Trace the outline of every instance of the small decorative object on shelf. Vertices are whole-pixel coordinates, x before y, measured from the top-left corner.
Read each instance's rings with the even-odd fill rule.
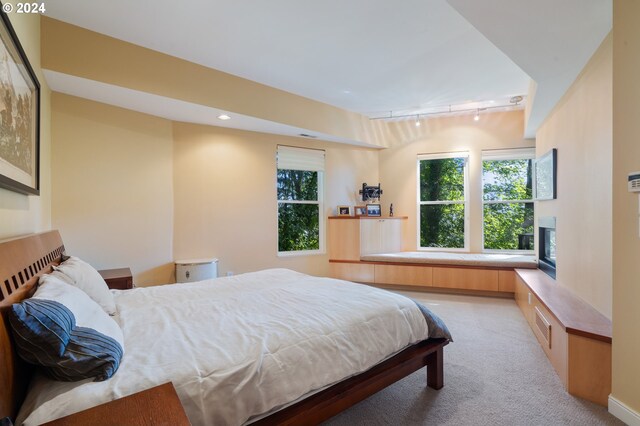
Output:
[[[351,206],[337,206],[337,212],[338,216],[351,216]]]
[[[366,208],[367,216],[378,217],[382,216],[381,215],[381,205],[379,204],[367,204]]]
[[[369,186],[365,183],[363,183],[362,188],[359,192],[359,194],[362,194],[362,201],[374,200],[379,199],[383,192],[380,187],[380,183],[376,186]]]
[[[366,206],[355,206],[354,209],[354,215],[357,216],[366,216]]]
[[[391,203],[390,206],[389,216],[392,217],[394,216],[393,203]]]

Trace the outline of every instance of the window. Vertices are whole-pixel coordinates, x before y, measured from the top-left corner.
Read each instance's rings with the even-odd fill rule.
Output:
[[[452,153],[449,154],[422,155],[418,157],[418,166],[419,235],[419,248],[458,249],[464,249],[468,248],[467,225],[467,173],[468,153]]]
[[[278,146],[277,159],[277,194],[278,216],[278,255],[321,253],[324,249],[324,222],[320,216],[323,211],[323,187],[324,151],[283,146]]]
[[[535,154],[534,149],[520,149],[518,150],[496,150],[483,152],[482,170],[483,184],[483,226],[484,250],[507,250],[534,251],[534,225],[533,182],[533,161]]]

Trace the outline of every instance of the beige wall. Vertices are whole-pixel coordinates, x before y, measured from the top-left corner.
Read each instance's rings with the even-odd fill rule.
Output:
[[[46,69],[92,80],[245,115],[374,145],[381,145],[384,123],[372,121],[365,116],[264,85],[145,48],[49,18],[42,18],[43,41],[42,62]]]
[[[482,149],[498,149],[524,147],[533,147],[536,141],[523,139],[524,121],[523,111],[514,111],[481,114],[479,122],[475,122],[472,115],[468,115],[422,120],[421,127],[416,127],[413,121],[390,123],[390,130],[394,140],[394,147],[380,151],[380,180],[384,189],[383,208],[387,212],[389,203],[393,203],[395,214],[408,216],[407,226],[405,226],[404,243],[406,250],[416,250],[417,244],[417,154],[463,151],[468,151],[470,155],[469,164],[470,252],[482,252],[482,176],[481,153]]]
[[[638,306],[640,299],[640,241],[638,224],[639,206],[638,195],[627,192],[626,183],[628,173],[640,170],[640,83],[638,79],[640,69],[640,2],[633,0],[614,0],[613,91],[613,215],[615,219],[613,225],[613,382],[612,397],[635,411],[635,418],[626,418],[627,423],[640,425],[640,310]]]
[[[612,216],[611,174],[612,169],[612,37],[610,33],[571,87],[539,129],[536,135],[537,157],[555,147],[558,151],[557,185],[558,195],[556,200],[536,202],[536,216],[556,216],[557,260],[557,282],[566,287],[592,305],[608,318],[612,318],[612,248],[611,244]]]
[[[173,271],[172,236],[173,222],[173,166],[172,157],[173,145],[171,121],[62,94],[54,93],[52,99],[53,137],[52,174],[53,190],[52,219],[53,227],[60,230],[68,253],[77,255],[99,269],[131,266],[136,284],[145,285],[170,282]]]
[[[376,150],[356,148],[338,144],[184,123],[174,123],[174,177],[175,201],[174,252],[176,259],[212,257],[219,257],[219,274],[247,272],[264,268],[283,267],[311,274],[324,275],[328,274],[328,259],[327,254],[284,257],[277,257],[276,160],[277,144],[326,149],[324,200],[325,216],[335,213],[335,206],[342,204],[356,205],[357,190],[363,182],[378,183],[378,155]]]
[[[28,196],[3,189],[0,189],[0,239],[49,229],[51,221],[51,169],[50,165],[51,147],[51,140],[50,136],[51,120],[50,100],[51,94],[40,68],[40,15],[17,14],[13,13],[9,16],[20,42],[41,85],[40,162],[40,196]]]

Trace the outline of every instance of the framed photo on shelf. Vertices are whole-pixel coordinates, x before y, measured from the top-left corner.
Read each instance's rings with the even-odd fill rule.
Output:
[[[362,205],[360,205],[354,207],[354,215],[357,216],[366,216],[366,206]]]
[[[340,216],[351,216],[351,206],[337,206],[337,215]]]
[[[376,217],[380,217],[381,215],[381,205],[379,204],[367,204],[366,207],[366,215],[369,216]]]
[[[557,149],[554,148],[539,158],[535,162],[535,200],[551,200],[557,198],[557,186],[556,182],[557,178]]]
[[[0,135],[0,187],[23,194],[39,195],[39,137],[40,103],[40,85],[14,30],[6,14],[1,12],[0,33],[0,72],[0,98],[3,105],[2,119]]]

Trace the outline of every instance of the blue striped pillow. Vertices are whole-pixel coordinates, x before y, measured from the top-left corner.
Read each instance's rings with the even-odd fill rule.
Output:
[[[59,381],[75,381],[93,377],[97,382],[111,378],[118,368],[123,354],[123,348],[115,339],[88,327],[77,326],[74,314],[64,305],[56,301],[32,298],[13,305],[8,315],[19,355],[27,362],[43,367],[45,374]]]

